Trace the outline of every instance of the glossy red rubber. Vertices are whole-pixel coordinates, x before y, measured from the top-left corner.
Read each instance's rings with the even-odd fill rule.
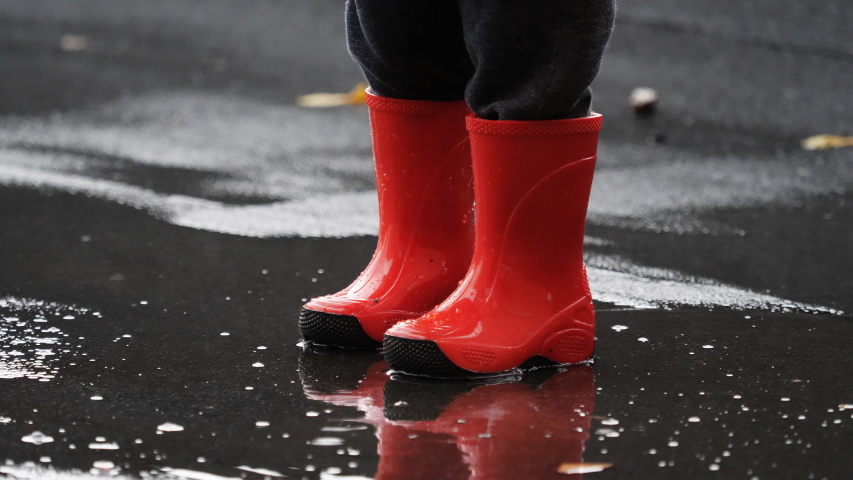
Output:
[[[561,364],[577,363],[590,359],[594,349],[594,311],[582,255],[585,218],[595,165],[598,135],[603,117],[595,114],[587,118],[550,121],[489,121],[470,116],[467,121],[471,141],[475,180],[476,214],[476,237],[474,258],[463,282],[447,300],[424,316],[398,324],[386,333],[386,348],[392,340],[400,351],[400,339],[434,342],[448,360],[465,371],[480,373],[497,373],[517,368],[529,359],[539,356]],[[430,369],[435,360],[418,368],[416,359],[394,362],[397,357],[388,359],[392,368],[419,375],[437,375]]]
[[[381,343],[384,331],[399,321],[419,317],[445,299],[456,287],[465,274],[472,258],[474,241],[473,192],[470,149],[465,120],[470,111],[464,102],[436,102],[393,99],[367,95],[372,130],[376,179],[379,201],[380,226],[378,244],[371,262],[352,284],[339,293],[313,299],[304,306],[304,310],[357,318],[366,335]],[[326,344],[347,346],[349,338],[333,339]]]
[[[379,461],[375,476],[377,480],[453,478],[491,480],[504,479],[577,478],[581,476],[562,476],[556,473],[558,466],[564,462],[580,463],[589,435],[595,397],[594,373],[588,365],[576,365],[554,373],[540,384],[532,385],[516,382],[480,385],[470,382],[457,382],[453,384],[414,383],[389,381],[386,363],[378,362],[370,367],[356,388],[321,394],[308,388],[305,392],[308,398],[336,405],[356,408],[365,414],[356,421],[373,425],[378,442]]]

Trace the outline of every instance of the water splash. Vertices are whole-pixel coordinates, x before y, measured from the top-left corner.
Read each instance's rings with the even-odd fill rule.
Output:
[[[8,461],[5,465],[0,465],[0,473],[15,479],[28,480],[99,480],[104,478],[104,472],[113,480],[130,480],[136,477],[123,475],[115,469],[106,470],[93,468],[94,471],[83,471],[75,469],[61,470],[48,465],[38,465],[33,462],[26,462],[17,465],[12,462]]]
[[[67,318],[80,319],[93,315],[89,309],[39,300],[11,297],[0,298],[0,356],[0,379],[26,378],[46,382],[56,377],[59,371],[57,360],[60,356],[70,353],[75,348],[61,328],[55,325],[68,321]]]

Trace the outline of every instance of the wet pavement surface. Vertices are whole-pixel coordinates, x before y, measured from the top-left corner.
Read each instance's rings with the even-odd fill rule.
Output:
[[[595,107],[606,117],[587,231],[586,254],[598,315],[596,363],[477,382],[424,381],[389,374],[380,353],[298,346],[297,314],[306,299],[344,288],[369,261],[377,238],[367,115],[362,107],[310,111],[292,105],[297,94],[349,90],[361,77],[344,50],[341,2],[160,1],[126,4],[92,0],[43,3],[0,1],[0,348],[0,477],[18,478],[356,478],[581,478],[556,472],[562,463],[613,464],[584,478],[845,479],[853,469],[848,450],[853,438],[853,364],[849,344],[853,329],[853,148],[805,152],[799,140],[818,133],[852,134],[853,53],[847,40],[853,9],[844,2],[719,2],[710,7],[668,0],[624,4],[596,89]],[[656,116],[635,119],[625,100],[636,85],[658,88],[663,101]]]

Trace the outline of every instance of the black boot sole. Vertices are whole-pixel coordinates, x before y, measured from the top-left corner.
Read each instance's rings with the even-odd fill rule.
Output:
[[[301,335],[304,340],[315,344],[347,348],[370,349],[376,349],[381,347],[382,343],[372,339],[367,334],[356,317],[315,311],[301,308],[298,324]]]
[[[542,368],[554,367],[563,365],[540,356],[535,356],[527,360],[518,367],[507,371],[492,373],[479,373],[466,370],[454,364],[450,359],[446,357],[435,342],[427,340],[418,340],[384,335],[383,355],[393,371],[404,374],[443,379],[471,379],[516,374]]]

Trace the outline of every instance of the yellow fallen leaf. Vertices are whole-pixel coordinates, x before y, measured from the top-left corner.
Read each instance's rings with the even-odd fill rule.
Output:
[[[837,135],[823,134],[807,138],[802,141],[802,147],[808,150],[820,150],[832,148],[837,148],[853,146],[853,137],[845,137]]]
[[[87,37],[80,35],[64,34],[60,39],[60,47],[63,51],[70,52],[77,52],[81,51],[85,49],[87,45]]]
[[[309,94],[297,97],[296,102],[300,106],[312,108],[324,108],[347,105],[363,105],[366,100],[366,93],[367,85],[363,83],[358,83],[349,93],[317,93]]]
[[[600,472],[613,466],[613,463],[563,463],[558,468],[557,472],[564,474],[580,474]]]

